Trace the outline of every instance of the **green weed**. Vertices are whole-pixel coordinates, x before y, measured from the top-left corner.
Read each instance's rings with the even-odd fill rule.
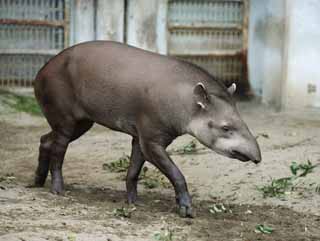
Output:
[[[162,187],[166,188],[170,187],[170,184],[166,178],[161,172],[154,168],[150,169],[149,168],[145,166],[142,170],[142,172],[140,176],[141,183],[143,184],[145,188],[151,189],[156,188],[161,186]]]
[[[265,225],[260,224],[256,226],[255,231],[255,232],[259,233],[270,234],[274,231],[274,229]]]
[[[167,228],[167,229],[161,232],[159,232],[155,234],[154,235],[154,239],[158,241],[173,241],[173,234],[172,230],[171,230]]]
[[[130,218],[132,213],[137,209],[135,207],[129,208],[122,207],[120,208],[113,209],[115,210],[113,212],[114,216],[119,217],[126,218]]]
[[[258,187],[258,190],[262,192],[264,198],[269,197],[281,197],[293,189],[294,185],[293,184],[293,178],[291,177],[284,177],[286,178],[272,179],[271,178],[271,183],[260,187]]]
[[[191,141],[180,148],[169,151],[169,154],[175,154],[182,155],[195,154],[199,152],[199,150],[206,149],[204,148],[199,148],[196,140],[193,140]]]
[[[223,204],[222,203],[220,204],[214,204],[209,206],[209,211],[211,214],[215,214],[225,212],[227,212],[227,210]]]
[[[292,162],[291,166],[290,164],[290,169],[292,173],[294,176],[303,177],[312,172],[315,167],[319,165],[318,164],[314,165],[308,159],[307,163],[297,164],[296,162]]]
[[[319,164],[313,165],[308,159],[307,163],[297,164],[296,162],[292,162],[290,166],[291,174],[292,172],[293,176],[276,179],[271,179],[271,183],[260,187],[258,187],[258,190],[262,192],[264,198],[269,197],[282,197],[286,194],[291,192],[294,188],[296,185],[296,180],[307,175],[312,172],[315,167]]]
[[[105,170],[109,170],[110,172],[114,172],[118,173],[122,172],[126,172],[129,166],[130,162],[130,157],[128,155],[124,155],[117,160],[110,163],[104,163],[103,165],[103,169]]]
[[[42,114],[41,110],[36,100],[33,96],[22,95],[6,91],[0,91],[0,96],[1,94],[3,98],[2,103],[17,112],[23,112],[28,113],[35,116],[41,116]]]

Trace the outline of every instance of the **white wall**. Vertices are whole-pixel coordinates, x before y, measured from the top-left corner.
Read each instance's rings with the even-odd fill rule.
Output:
[[[74,44],[87,41],[94,40],[95,38],[95,24],[94,19],[95,15],[94,8],[94,1],[92,0],[73,0],[71,7],[73,8],[71,12],[71,21],[73,22],[71,26],[70,33],[74,36],[71,36],[71,44]]]
[[[124,0],[97,0],[96,9],[96,36],[95,36],[97,40],[112,40],[116,41],[123,42],[124,38]]]
[[[262,96],[262,101],[273,106],[277,109],[300,109],[308,107],[320,107],[320,14],[320,0],[250,0],[249,48],[249,77],[251,85],[256,95]]]
[[[167,0],[128,0],[127,25],[127,43],[131,45],[155,52],[163,53],[163,54],[167,52],[166,25]]]
[[[287,9],[288,25],[286,49],[287,51],[287,59],[286,78],[284,86],[285,90],[283,101],[284,106],[288,108],[320,107],[320,0],[291,0],[287,2]]]
[[[281,87],[283,76],[283,72],[284,54],[283,45],[285,37],[285,0],[251,0],[250,3],[249,30],[249,48],[248,46],[249,56],[248,62],[249,68],[249,78],[251,86],[255,94],[262,97],[263,102],[270,104],[279,109],[281,105]]]
[[[87,41],[96,40],[111,40],[123,42],[124,38],[124,0],[72,0],[71,3],[70,43],[71,45]]]

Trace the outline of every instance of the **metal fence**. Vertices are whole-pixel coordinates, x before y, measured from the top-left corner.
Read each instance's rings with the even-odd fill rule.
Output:
[[[32,85],[35,76],[38,71],[51,57],[59,52],[68,45],[69,27],[69,0],[0,0],[0,86],[7,86],[11,87],[15,86],[24,87],[28,87]]]
[[[200,1],[192,0],[170,0],[168,11],[168,32],[169,30],[168,46],[169,54],[186,60],[194,63],[204,68],[214,75],[226,82],[242,82],[242,84],[247,81],[247,44],[248,4],[247,0],[204,0]]]

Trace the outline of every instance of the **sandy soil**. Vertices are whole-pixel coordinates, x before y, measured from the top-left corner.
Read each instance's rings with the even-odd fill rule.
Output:
[[[173,233],[172,240],[191,241],[195,240],[240,241],[274,240],[285,241],[309,240],[320,241],[320,195],[315,191],[315,187],[320,184],[320,167],[315,168],[313,172],[300,180],[294,191],[286,194],[284,198],[263,198],[262,193],[255,187],[270,183],[270,178],[278,178],[290,176],[290,165],[293,161],[304,163],[308,160],[315,164],[320,162],[320,111],[277,113],[263,106],[252,103],[240,103],[240,110],[249,126],[258,138],[263,154],[263,161],[259,166],[249,163],[243,163],[220,156],[207,149],[203,149],[194,155],[171,155],[185,175],[194,201],[196,219],[181,219],[175,212],[174,192],[172,188],[158,188],[150,190],[139,184],[139,199],[136,210],[132,214],[131,218],[121,218],[114,215],[114,209],[125,207],[125,182],[120,178],[122,174],[110,173],[102,168],[103,164],[113,161],[130,152],[130,136],[108,130],[97,125],[84,136],[70,145],[64,165],[64,173],[67,192],[64,197],[49,194],[50,179],[44,188],[35,189],[27,187],[32,181],[37,162],[38,146],[40,136],[49,130],[45,120],[39,117],[32,117],[26,114],[0,114],[0,240],[12,241],[21,240],[31,241],[54,240],[98,240],[156,240],[155,233],[163,235],[167,232]],[[176,140],[168,149],[172,150],[181,147],[193,139],[189,135]],[[255,228],[260,223],[274,228],[274,232],[270,234],[255,233]],[[226,212],[211,214],[208,207],[222,202],[226,208]]]

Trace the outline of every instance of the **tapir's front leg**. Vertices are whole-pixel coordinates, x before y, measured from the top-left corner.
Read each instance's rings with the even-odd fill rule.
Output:
[[[168,178],[174,187],[176,195],[176,199],[179,206],[179,215],[182,217],[193,217],[191,203],[191,198],[187,188],[187,184],[183,175],[181,172],[173,162],[165,150],[166,146],[164,146],[155,142],[141,140],[140,142],[142,151],[147,160],[153,164]]]

